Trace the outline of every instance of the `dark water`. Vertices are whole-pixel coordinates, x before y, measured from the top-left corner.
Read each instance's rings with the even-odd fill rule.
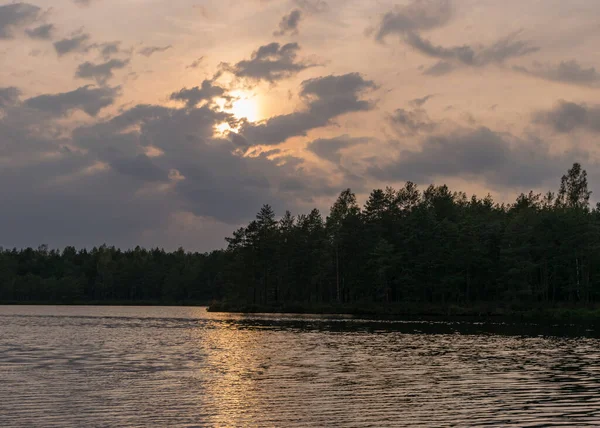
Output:
[[[249,316],[208,313],[202,308],[101,307],[0,307],[0,427],[124,427],[255,426],[259,427],[326,426],[384,427],[389,426],[600,426],[600,341],[597,329],[493,324],[415,322],[384,322],[316,316]]]

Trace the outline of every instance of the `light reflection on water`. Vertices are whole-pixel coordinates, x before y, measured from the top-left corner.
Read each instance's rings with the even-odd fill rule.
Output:
[[[600,342],[595,328],[453,322],[402,322],[362,320],[343,317],[213,314],[202,308],[111,307],[19,307],[0,307],[0,427],[137,426],[377,426],[457,426],[600,425]]]

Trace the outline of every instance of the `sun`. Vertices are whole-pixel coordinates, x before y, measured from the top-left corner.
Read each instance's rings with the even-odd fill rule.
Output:
[[[257,122],[260,118],[260,110],[259,105],[255,96],[249,94],[243,93],[233,94],[236,98],[231,104],[230,108],[226,109],[238,119],[245,119],[251,122]]]
[[[217,105],[222,111],[230,114],[235,118],[238,123],[227,122],[223,122],[215,126],[216,133],[220,135],[225,135],[230,132],[238,132],[242,124],[243,119],[249,122],[256,122],[262,119],[261,115],[260,106],[257,96],[248,92],[235,90],[228,95],[229,99],[223,98],[217,100]]]

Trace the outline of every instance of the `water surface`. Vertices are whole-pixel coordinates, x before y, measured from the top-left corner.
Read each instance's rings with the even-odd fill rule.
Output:
[[[0,427],[130,427],[255,426],[259,427],[328,426],[368,427],[405,426],[600,426],[600,335],[595,328],[455,322],[401,322],[361,320],[348,317],[221,314],[208,313],[204,308],[122,307],[0,306]]]

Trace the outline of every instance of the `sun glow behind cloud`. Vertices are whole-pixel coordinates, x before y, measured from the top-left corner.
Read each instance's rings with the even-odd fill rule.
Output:
[[[225,122],[222,122],[215,127],[217,134],[222,135],[223,135],[230,131],[235,132],[237,131],[237,128],[232,127],[229,123]]]
[[[222,106],[223,110],[234,115],[238,119],[245,119],[251,122],[255,122],[261,119],[261,112],[259,100],[257,95],[244,91],[232,91],[230,94],[233,100],[228,103],[224,101]]]
[[[230,94],[233,100],[222,99],[216,102],[222,110],[233,115],[235,119],[241,121],[245,120],[251,122],[256,122],[262,119],[260,104],[257,95],[242,91],[232,91]],[[239,129],[228,122],[224,122],[216,126],[216,131],[221,134],[231,131],[237,132]]]
[[[244,118],[251,122],[255,122],[260,119],[260,115],[259,106],[256,98],[241,98],[233,102],[230,111],[236,118],[240,119]]]

